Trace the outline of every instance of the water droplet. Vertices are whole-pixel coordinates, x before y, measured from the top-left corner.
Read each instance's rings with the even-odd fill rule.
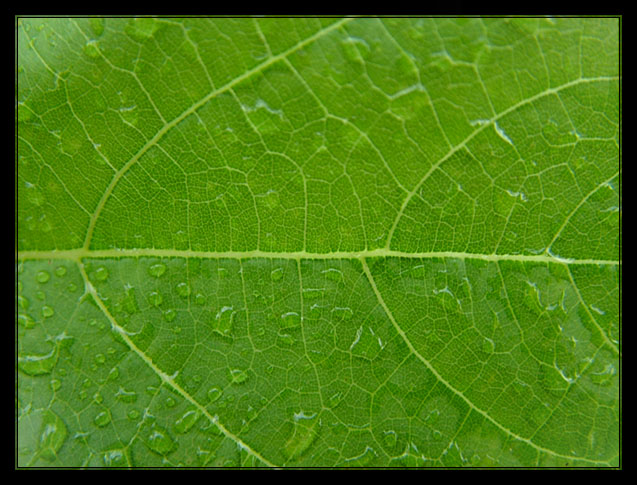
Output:
[[[216,387],[212,387],[214,388],[209,389],[208,394],[207,392],[208,399],[210,403],[217,401],[221,396],[222,395],[222,391],[218,388]]]
[[[25,314],[19,314],[18,317],[18,323],[24,327],[25,329],[29,329],[34,327],[35,326],[35,322],[34,321],[29,315]]]
[[[28,121],[32,119],[34,115],[33,111],[27,106],[23,103],[19,102],[21,103],[18,103],[18,121],[20,122],[24,122]]]
[[[171,309],[169,309],[164,312],[164,319],[168,322],[170,322],[174,320],[176,316],[176,314],[175,310]]]
[[[282,328],[287,329],[299,327],[301,323],[301,319],[300,315],[296,312],[288,312],[281,315],[281,322],[280,324]]]
[[[176,402],[172,397],[168,397],[165,401],[166,407],[171,408],[175,406],[176,404]]]
[[[240,369],[233,369],[231,370],[230,371],[230,377],[231,383],[236,384],[240,384],[245,382],[248,378],[248,374],[244,371]]]
[[[283,268],[277,268],[271,271],[271,279],[274,281],[278,281],[282,279],[283,277]]]
[[[424,421],[429,426],[433,426],[437,423],[439,419],[440,413],[438,409],[433,409],[435,410],[430,411],[426,417]]]
[[[100,353],[99,353],[95,355],[95,361],[99,364],[104,364],[106,359],[104,355]]]
[[[279,337],[280,342],[286,345],[293,345],[295,341],[293,337],[291,335],[285,334],[280,334]]]
[[[176,444],[165,429],[155,424],[149,430],[147,438],[145,439],[145,443],[150,450],[161,455],[167,455],[176,448]]]
[[[21,308],[25,310],[27,310],[30,304],[30,301],[25,297],[20,295],[20,296],[17,297],[18,305]]]
[[[442,437],[442,433],[438,430],[434,430],[432,434],[433,438],[437,440],[441,439]]]
[[[45,293],[41,291],[37,291],[36,294],[36,298],[37,298],[42,301],[43,300],[46,298]]]
[[[99,281],[103,281],[107,279],[109,275],[108,270],[104,267],[98,267],[94,274],[94,278]]]
[[[67,271],[66,267],[62,266],[60,266],[56,268],[55,273],[58,277],[63,277],[65,274],[66,276]]]
[[[329,269],[321,271],[322,274],[328,279],[335,282],[342,283],[343,281],[343,275],[341,271],[335,268],[329,268]]]
[[[37,273],[36,280],[40,283],[44,283],[48,282],[50,278],[50,274],[46,271],[41,271]]]
[[[474,454],[471,458],[471,464],[475,466],[479,464],[481,460],[480,456],[476,454]]]
[[[397,435],[395,431],[391,430],[387,431],[384,431],[383,436],[383,442],[388,449],[392,450],[396,447],[397,441]]]
[[[101,404],[103,401],[103,396],[98,392],[96,392],[93,396],[93,401],[99,404]]]
[[[120,387],[115,395],[115,397],[118,401],[126,403],[131,403],[136,402],[137,398],[137,393],[134,391],[128,391],[122,387]]]
[[[368,57],[370,52],[370,47],[364,39],[359,38],[351,36],[341,42],[345,56],[350,62],[357,63],[363,63],[364,59]]]
[[[150,395],[152,396],[156,395],[159,389],[155,386],[147,386],[146,388],[146,392]]]
[[[280,198],[278,193],[274,190],[268,190],[266,194],[263,196],[263,200],[265,204],[268,209],[273,209],[280,205]]]
[[[233,307],[229,306],[224,306],[216,315],[213,324],[213,330],[218,333],[222,335],[227,336],[231,333],[232,329],[235,312],[233,311]]]
[[[50,386],[51,388],[54,392],[60,389],[61,387],[61,382],[59,379],[53,378],[50,382]]]
[[[102,457],[105,467],[125,467],[129,466],[128,460],[124,451],[119,449],[117,450],[109,450],[105,452]]]
[[[196,423],[200,416],[199,411],[193,409],[186,412],[181,418],[176,421],[175,426],[175,430],[177,433],[184,434],[188,432]]]
[[[56,344],[49,354],[41,355],[18,355],[18,366],[20,370],[29,375],[35,376],[50,373],[55,366],[58,360],[58,348]]]
[[[608,363],[604,369],[599,372],[591,373],[590,377],[593,383],[604,386],[612,383],[614,377],[617,372],[615,367],[612,363]]]
[[[140,417],[140,412],[136,409],[131,409],[127,412],[127,416],[130,420],[135,421]]]
[[[482,345],[482,351],[488,354],[493,354],[495,349],[495,343],[490,339],[485,337],[483,340]]]
[[[177,285],[177,293],[182,297],[187,297],[190,295],[191,291],[190,287],[187,282],[182,282]]]
[[[104,19],[95,17],[93,17],[89,19],[89,23],[94,35],[98,37],[101,36],[104,30]]]
[[[166,267],[163,263],[158,263],[151,266],[150,267],[148,271],[150,275],[155,277],[158,278],[162,276],[166,271]]]
[[[341,401],[343,397],[343,393],[342,392],[338,392],[334,394],[328,399],[328,406],[329,408],[333,408],[337,406]]]
[[[204,305],[205,303],[205,297],[203,294],[199,293],[195,295],[195,303],[198,305]]]
[[[158,306],[163,302],[163,298],[159,292],[158,291],[154,291],[150,293],[148,298],[150,303],[154,306]]]
[[[107,380],[116,380],[119,376],[119,371],[117,367],[113,367],[109,373],[107,377]]]
[[[315,299],[323,297],[324,293],[324,289],[310,288],[304,288],[302,291],[303,299],[306,300],[315,300]]]
[[[71,292],[72,293],[76,291],[77,290],[77,286],[73,283],[70,283],[67,287],[67,291]]]
[[[111,418],[110,414],[107,410],[101,412],[96,415],[93,421],[95,425],[99,427],[103,427],[109,424],[111,420]]]
[[[88,395],[86,390],[82,390],[79,392],[79,396],[80,400],[85,400],[87,398],[87,394]]]
[[[319,421],[317,412],[307,416],[302,412],[294,416],[293,425],[293,429],[292,434],[285,444],[283,450],[286,457],[290,460],[296,459],[303,455],[309,448],[317,436],[319,428]]]
[[[338,319],[347,321],[351,319],[353,315],[353,311],[350,308],[346,307],[336,307],[332,310],[332,314]]]
[[[97,41],[91,40],[86,43],[83,49],[84,54],[88,57],[94,59],[99,57],[100,55],[100,50]]]

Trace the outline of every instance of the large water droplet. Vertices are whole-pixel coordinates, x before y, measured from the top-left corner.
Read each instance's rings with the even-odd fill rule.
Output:
[[[18,453],[28,455],[38,455],[48,461],[54,461],[67,436],[67,428],[63,421],[53,412],[47,409],[37,409],[21,417],[18,422],[18,428],[19,446]]]
[[[18,323],[26,329],[34,328],[35,324],[35,323],[33,319],[27,314],[19,314],[18,317]]]

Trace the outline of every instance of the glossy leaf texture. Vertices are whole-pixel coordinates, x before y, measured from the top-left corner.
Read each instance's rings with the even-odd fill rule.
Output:
[[[619,18],[21,18],[16,21],[17,49],[16,377],[17,467],[620,467],[620,364],[621,214]]]

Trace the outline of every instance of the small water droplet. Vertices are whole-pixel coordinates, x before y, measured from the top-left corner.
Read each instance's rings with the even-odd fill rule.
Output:
[[[222,392],[219,388],[215,387],[214,387],[210,389],[209,389],[207,394],[209,402],[211,403],[216,401],[221,397],[222,393]]]
[[[100,55],[100,50],[97,41],[92,40],[87,42],[83,48],[83,53],[88,57],[92,59],[98,58]]]
[[[58,357],[58,347],[56,345],[48,354],[42,355],[18,355],[18,368],[26,374],[34,376],[50,373],[57,363]]]
[[[103,401],[103,396],[98,392],[96,392],[93,396],[93,401],[99,404],[101,404]]]
[[[96,415],[93,421],[95,425],[99,427],[103,427],[109,424],[111,420],[111,418],[110,414],[107,410],[101,412]]]
[[[51,388],[54,392],[60,389],[61,387],[61,382],[59,379],[53,378],[50,382],[50,386]]]
[[[35,323],[33,319],[27,314],[19,314],[18,317],[18,323],[26,329],[34,328],[35,324]]]
[[[271,271],[271,279],[274,281],[278,281],[282,279],[283,277],[283,268],[277,268]]]
[[[224,336],[228,336],[232,330],[233,322],[235,313],[232,306],[223,306],[220,310],[216,315],[213,324],[213,330],[218,333]]]
[[[159,306],[163,302],[163,298],[159,292],[158,291],[154,291],[149,294],[149,295],[148,299],[152,306]]]
[[[140,416],[140,412],[136,409],[130,409],[127,413],[127,417],[132,421],[136,421]]]
[[[30,305],[30,301],[25,297],[20,295],[17,297],[18,305],[19,307],[25,310],[27,310]]]
[[[336,307],[332,310],[332,314],[338,319],[348,321],[346,320],[351,320],[352,316],[353,316],[353,312],[350,308],[346,307]]]
[[[153,425],[150,429],[145,442],[149,449],[161,455],[167,455],[176,448],[176,444],[165,429],[157,425]]]
[[[104,355],[100,353],[99,353],[95,355],[95,361],[99,364],[104,364],[106,359]]]
[[[66,276],[67,271],[66,267],[62,266],[60,266],[56,268],[55,273],[58,277],[63,277],[65,274]]]
[[[150,275],[155,277],[158,278],[162,276],[166,271],[166,266],[162,263],[158,263],[151,266],[150,267],[148,271]]]
[[[285,334],[280,334],[279,337],[279,341],[284,344],[287,345],[293,345],[295,341],[294,339],[291,335]]]
[[[126,403],[134,403],[137,399],[137,393],[134,391],[129,391],[123,388],[124,387],[120,387],[115,395],[115,397],[118,401]]]
[[[36,294],[36,298],[37,298],[42,301],[46,298],[45,293],[41,291],[37,291]]]
[[[328,399],[328,406],[329,408],[333,408],[337,406],[341,401],[343,397],[343,393],[342,392],[338,392],[334,394]]]
[[[175,310],[171,309],[169,309],[164,312],[164,319],[168,322],[170,322],[174,320],[176,316],[176,314]]]
[[[190,287],[187,282],[182,282],[177,285],[177,293],[182,297],[187,297],[190,295],[191,291]]]
[[[230,379],[233,384],[240,384],[245,382],[248,378],[248,374],[244,371],[240,369],[234,369],[230,370]]]
[[[493,354],[495,349],[495,343],[490,339],[485,337],[483,340],[482,345],[482,351],[488,354]]]
[[[301,323],[301,319],[300,315],[296,312],[288,312],[281,315],[281,320],[280,324],[282,328],[287,329],[299,327]]]
[[[77,291],[77,285],[73,284],[75,283],[70,283],[67,287],[67,291],[72,293],[76,291]]]
[[[44,283],[48,282],[50,278],[50,274],[46,271],[41,271],[37,273],[36,280],[40,283]]]
[[[175,423],[175,430],[177,433],[184,434],[188,432],[196,423],[200,416],[199,411],[193,409],[188,411],[179,419]]]
[[[108,278],[109,274],[107,269],[103,266],[98,268],[97,269],[94,274],[94,278],[99,281],[104,281]]]
[[[199,293],[198,292],[195,296],[195,303],[200,306],[205,304],[205,297],[203,294]]]
[[[341,271],[335,268],[331,268],[321,271],[321,273],[328,279],[335,282],[342,283],[343,281],[343,275]]]
[[[176,404],[176,402],[172,397],[168,397],[165,401],[166,407],[171,408],[175,406]]]
[[[391,430],[387,431],[384,431],[383,435],[383,441],[386,447],[392,450],[394,449],[397,443],[397,435],[395,431]]]

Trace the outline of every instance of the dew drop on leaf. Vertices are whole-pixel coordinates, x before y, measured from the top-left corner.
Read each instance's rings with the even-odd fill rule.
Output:
[[[37,274],[36,278],[39,283],[44,283],[48,282],[50,278],[50,274],[46,271],[41,271]]]
[[[162,263],[158,263],[150,266],[148,271],[151,276],[158,278],[162,276],[166,271],[166,266]]]
[[[102,411],[96,415],[93,421],[96,426],[99,427],[103,427],[107,425],[111,422],[111,417],[109,412],[107,411]]]

